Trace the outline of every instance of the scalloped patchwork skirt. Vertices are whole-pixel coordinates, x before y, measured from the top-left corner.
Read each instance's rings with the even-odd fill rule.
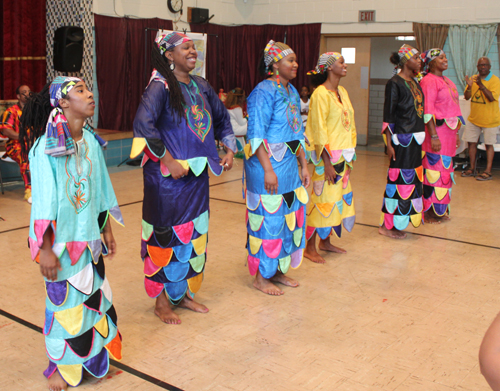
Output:
[[[43,331],[45,338],[46,352],[50,360],[48,368],[43,372],[48,379],[57,370],[65,381],[71,386],[76,386],[81,382],[84,369],[94,376],[99,378],[105,376],[109,368],[109,357],[121,360],[121,336],[117,328],[117,316],[112,303],[112,292],[105,274],[104,260],[99,250],[101,246],[99,239],[99,249],[84,248],[79,258],[73,255],[80,251],[68,247],[62,254],[59,259],[63,270],[58,273],[59,281],[53,282],[45,280],[45,285],[47,296],[46,300],[45,321]]]
[[[247,244],[249,273],[254,276],[258,270],[264,278],[271,279],[278,271],[284,274],[291,268],[298,268],[302,261],[305,244],[305,206],[308,201],[307,190],[301,186],[293,191],[274,195],[253,193],[247,190],[246,195],[247,212],[246,219],[248,237]]]
[[[302,261],[305,244],[305,207],[308,201],[308,195],[306,189],[302,186],[299,174],[296,153],[300,145],[298,141],[287,143],[269,144],[270,160],[278,180],[278,190],[281,194],[268,194],[265,190],[264,171],[256,155],[245,160],[246,184],[247,188],[245,196],[247,205],[246,222],[248,237],[246,246],[248,254],[247,258],[250,275],[256,275],[257,269],[264,278],[271,279],[278,271],[284,274],[291,268],[298,268]],[[273,150],[273,145],[279,147]]]
[[[310,197],[310,202],[307,207],[306,232],[306,239],[309,240],[316,231],[321,239],[327,239],[333,232],[340,239],[342,231],[342,224],[348,232],[351,232],[355,222],[355,211],[353,201],[353,195],[350,180],[350,167],[342,157],[341,161],[333,166],[337,175],[334,184],[330,184],[325,180],[323,160],[315,167],[312,179],[312,189]]]
[[[430,137],[426,137],[426,139],[422,145],[422,149],[425,153],[422,162],[424,170],[423,195],[424,212],[432,208],[437,216],[443,216],[450,213],[449,205],[451,200],[451,196],[452,186],[454,182],[453,156],[455,156],[456,146],[456,137],[457,131],[450,128],[445,122],[442,126],[437,127],[436,130],[442,145],[441,150],[437,153],[432,150]]]
[[[388,229],[395,228],[399,230],[405,230],[410,222],[415,228],[420,226],[422,222],[423,202],[423,187],[422,146],[425,136],[425,132],[421,132],[413,134],[405,134],[393,135],[393,144],[396,156],[396,160],[391,160],[389,166],[380,222],[380,226],[384,225]],[[395,137],[400,138],[394,142]]]
[[[149,160],[144,166],[144,195],[141,246],[141,257],[143,261],[145,277],[144,281],[147,294],[152,298],[157,298],[164,290],[171,304],[176,305],[187,295],[192,298],[201,287],[206,258],[206,249],[208,237],[209,209],[209,179],[207,167],[198,177],[191,170],[185,177],[175,180],[170,176],[164,177],[161,173],[159,163]]]
[[[255,275],[258,269],[264,278],[271,279],[278,271],[284,274],[291,268],[298,268],[302,261],[305,244],[305,207],[308,201],[308,193],[301,183],[296,154],[300,145],[298,141],[276,144],[269,144],[267,148],[270,152],[270,161],[278,180],[278,190],[280,194],[271,195],[266,192],[264,179],[265,173],[256,155],[245,159],[246,185],[247,189],[245,194],[247,208],[246,221],[248,237],[246,246],[248,254],[247,260],[250,274]]]

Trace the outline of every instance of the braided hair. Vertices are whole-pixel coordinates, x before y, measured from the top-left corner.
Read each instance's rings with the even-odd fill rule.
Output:
[[[151,59],[152,66],[166,79],[169,88],[170,96],[170,100],[174,113],[177,113],[178,117],[177,123],[180,123],[181,119],[186,117],[184,108],[186,104],[181,88],[177,79],[170,68],[167,58],[162,55],[156,44],[153,44]]]
[[[35,93],[31,92],[29,98],[22,111],[22,115],[20,121],[19,141],[21,146],[21,154],[23,159],[27,159],[29,151],[33,146],[36,140],[44,134],[46,126],[50,113],[53,109],[50,102],[50,97],[49,90],[51,83],[47,83],[43,88],[40,93]]]

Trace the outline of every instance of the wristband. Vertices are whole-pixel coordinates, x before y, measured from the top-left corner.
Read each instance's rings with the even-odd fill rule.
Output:
[[[439,140],[439,136],[437,135],[431,135],[431,139],[434,140]]]

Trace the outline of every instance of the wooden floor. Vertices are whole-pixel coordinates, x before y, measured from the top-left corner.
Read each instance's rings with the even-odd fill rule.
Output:
[[[349,251],[344,255],[325,254],[327,265],[318,265],[305,260],[299,269],[289,272],[302,283],[298,289],[286,288],[283,297],[270,297],[254,289],[245,262],[245,209],[241,187],[242,161],[238,161],[233,171],[211,179],[211,221],[205,282],[196,297],[210,308],[209,314],[198,314],[183,309],[177,310],[183,322],[180,326],[164,325],[153,313],[153,302],[143,289],[142,262],[139,255],[142,199],[142,169],[112,170],[111,177],[127,228],[113,227],[119,251],[114,260],[107,262],[106,272],[112,288],[124,347],[124,357],[119,367],[112,367],[105,379],[87,378],[78,389],[85,390],[256,390],[311,390],[362,391],[367,390],[480,391],[489,389],[479,372],[477,355],[482,336],[500,308],[500,271],[498,234],[500,226],[500,175],[496,174],[493,181],[481,182],[458,176],[453,190],[452,221],[442,224],[410,228],[407,240],[398,241],[380,236],[377,231],[388,160],[383,154],[359,148],[352,179],[357,219],[353,232],[333,242]],[[42,374],[47,365],[41,328],[44,318],[44,287],[37,265],[31,262],[27,242],[30,207],[22,198],[24,188],[19,183],[6,186],[5,194],[0,197],[0,253],[0,390],[44,390],[47,384]]]

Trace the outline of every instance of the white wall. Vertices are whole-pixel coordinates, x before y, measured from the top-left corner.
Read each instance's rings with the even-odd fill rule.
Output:
[[[218,24],[280,24],[323,23],[322,33],[366,33],[389,32],[401,33],[412,31],[412,21],[432,23],[477,23],[500,22],[500,0],[483,0],[474,2],[469,0],[310,0],[224,0],[184,0],[184,13],[182,20],[187,21],[187,7],[207,8],[215,15],[211,22]],[[129,15],[144,18],[158,17],[165,19],[173,19],[173,15],[168,11],[167,0],[115,0],[116,11],[120,16]],[[113,0],[94,0],[94,13],[114,15]],[[358,10],[376,10],[376,23],[358,23]],[[179,23],[178,28],[186,27],[186,23]]]

